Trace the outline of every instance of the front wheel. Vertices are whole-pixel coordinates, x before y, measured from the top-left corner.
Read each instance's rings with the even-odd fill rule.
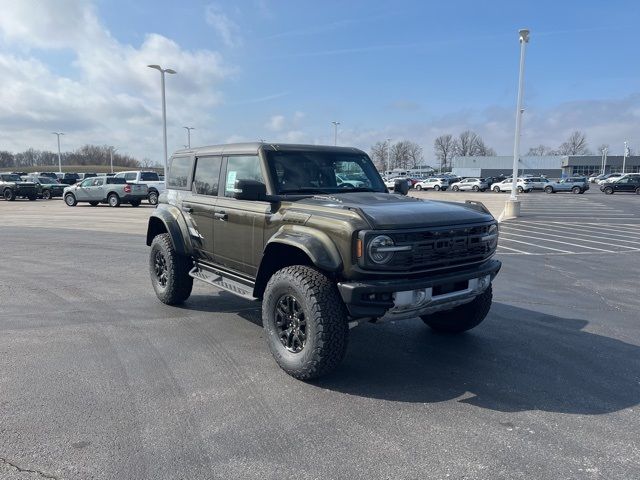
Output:
[[[550,186],[548,186],[544,188],[544,191],[548,194],[554,193],[553,192],[553,188]]]
[[[458,192],[460,190],[458,186],[456,185],[457,186],[453,186],[452,189],[453,191]]]
[[[435,191],[438,191],[442,188],[438,185],[435,185],[434,188]]]
[[[523,193],[524,191],[523,187],[519,186],[517,188],[517,192],[519,193]]]
[[[485,291],[470,302],[447,311],[437,312],[433,314],[420,316],[424,323],[437,332],[453,334],[463,332],[472,329],[481,323],[487,315],[490,309],[492,301],[492,286],[489,286]]]
[[[344,356],[348,341],[347,311],[334,283],[326,276],[314,268],[299,266],[290,266],[276,272],[271,278],[266,286],[262,306],[263,325],[269,347],[276,361],[285,372],[298,379],[307,380],[325,375],[337,367]]]
[[[42,199],[46,200],[50,200],[52,198],[50,190],[43,190],[42,195]]]
[[[70,194],[66,194],[64,198],[65,203],[70,207],[73,207],[77,205],[77,200],[75,196],[73,194],[69,193]]]
[[[16,197],[15,192],[9,188],[8,188],[3,191],[3,198],[7,201],[14,201]]]
[[[497,186],[493,188],[493,191],[496,193],[500,193],[501,189],[500,191],[500,187]]]
[[[640,187],[638,187],[635,189],[635,193],[638,195],[640,195]]]
[[[580,194],[581,192],[581,188],[576,186],[577,187],[573,187],[571,191],[572,191],[573,194]]]
[[[614,193],[613,188],[611,187],[605,187],[604,189],[604,193],[608,195],[610,195]]]
[[[193,278],[188,274],[193,264],[189,257],[177,253],[174,247],[170,236],[167,232],[156,236],[152,242],[149,263],[150,273],[152,285],[157,296],[163,303],[170,305],[175,305],[180,304],[187,300],[191,293],[193,284]]]
[[[479,186],[475,185],[477,186],[473,186],[472,190],[475,192],[481,191],[480,190]]]
[[[158,192],[154,191],[150,191],[152,192],[149,192],[148,197],[149,204],[153,205],[157,205],[158,203]]]
[[[420,185],[416,185],[415,188],[416,190],[420,191],[422,190],[422,186]]]

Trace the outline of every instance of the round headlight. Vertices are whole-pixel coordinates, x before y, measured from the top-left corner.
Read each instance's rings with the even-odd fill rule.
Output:
[[[385,248],[393,247],[395,245],[393,240],[388,236],[384,235],[380,235],[373,238],[369,243],[367,249],[368,255],[370,260],[377,264],[384,264],[389,262],[394,255],[394,251],[385,251]]]
[[[497,247],[499,230],[497,224],[492,224],[494,225],[491,225],[488,232],[488,236],[490,237],[489,244],[489,245],[491,249],[495,249]]]

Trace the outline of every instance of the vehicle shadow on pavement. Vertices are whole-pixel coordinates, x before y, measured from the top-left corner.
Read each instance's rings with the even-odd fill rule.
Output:
[[[334,374],[312,383],[319,387],[359,396],[401,402],[431,403],[457,399],[461,402],[501,412],[513,412],[531,410],[579,414],[604,414],[640,404],[640,347],[614,339],[582,330],[589,322],[578,319],[567,319],[495,302],[485,323],[473,330],[457,337],[433,333],[419,319],[380,325],[363,325],[352,330],[346,358]]]
[[[183,308],[190,311],[194,311],[216,313],[234,313],[256,325],[262,327],[261,307],[261,303],[245,300],[224,291],[218,291],[213,293],[209,291],[206,295],[192,294],[184,305],[178,305],[177,308]]]

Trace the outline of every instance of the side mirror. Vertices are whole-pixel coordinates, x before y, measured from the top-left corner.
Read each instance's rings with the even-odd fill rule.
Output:
[[[409,181],[405,179],[399,179],[395,181],[394,188],[394,193],[397,193],[403,195],[407,195],[409,191]]]
[[[238,179],[235,183],[235,187],[233,197],[242,200],[251,200],[258,201],[266,199],[266,185],[259,181],[248,179]]]

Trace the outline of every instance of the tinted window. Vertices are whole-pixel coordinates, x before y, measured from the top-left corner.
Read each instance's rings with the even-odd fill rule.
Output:
[[[218,195],[218,191],[221,163],[221,157],[204,157],[196,159],[196,166],[193,184],[194,191],[198,194],[216,196]]]
[[[144,181],[159,181],[159,177],[157,173],[153,172],[142,172],[141,175],[141,180]]]
[[[137,174],[135,173],[126,173],[124,176],[125,179],[128,180],[133,180],[135,181],[137,177]]]
[[[265,182],[260,167],[259,157],[254,155],[255,156],[229,156],[227,164],[227,169],[225,185],[225,196],[232,197],[235,190],[235,181],[241,179],[256,180],[261,182]]]
[[[176,157],[171,160],[170,170],[169,168],[167,186],[171,188],[183,189],[187,188],[188,181],[191,168],[191,157]]]
[[[121,177],[108,177],[107,180],[107,184],[125,184],[127,183],[125,179]]]

